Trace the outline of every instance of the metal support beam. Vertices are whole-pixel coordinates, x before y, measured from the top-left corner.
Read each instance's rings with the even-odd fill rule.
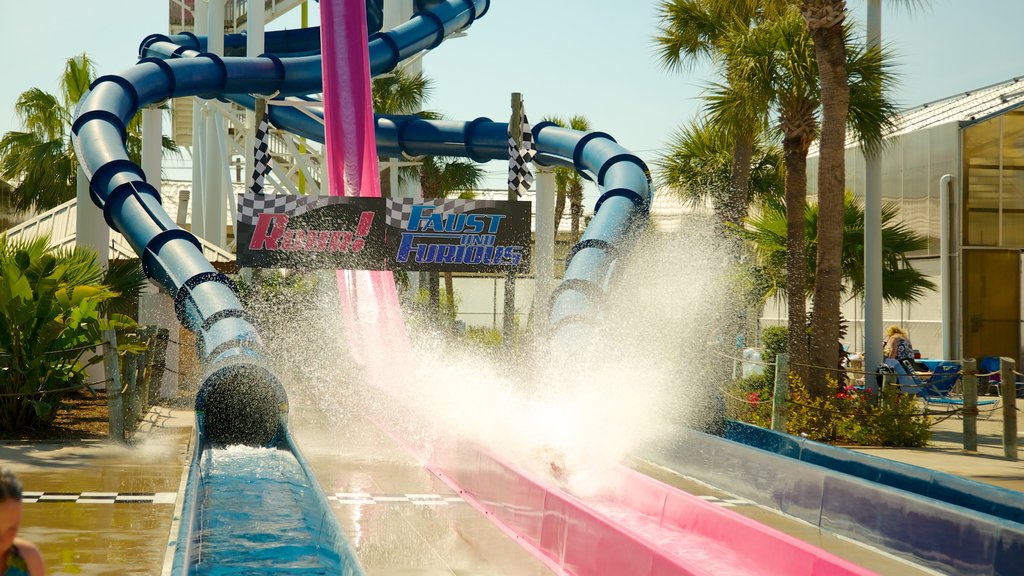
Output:
[[[864,365],[866,371],[874,371],[882,362],[881,340],[882,336],[882,250],[881,219],[881,157],[877,154],[865,154],[866,165],[864,203],[865,220],[864,225]],[[868,0],[867,33],[868,48],[880,46],[881,36],[881,0]],[[865,387],[870,390],[875,388],[874,378],[865,378]]]
[[[556,232],[554,221],[554,212],[556,189],[554,169],[543,169],[538,172],[536,180],[535,219],[535,243],[533,260],[535,269],[536,288],[534,303],[534,320],[536,333],[546,333],[548,316],[546,312],[550,304],[549,300],[554,286],[554,248]]]

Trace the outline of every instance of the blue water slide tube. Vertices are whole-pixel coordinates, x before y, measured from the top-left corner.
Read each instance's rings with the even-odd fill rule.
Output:
[[[279,381],[266,366],[259,335],[253,322],[241,306],[233,283],[205,260],[195,237],[177,226],[161,208],[159,191],[147,183],[142,169],[130,161],[125,148],[126,124],[144,106],[180,96],[218,97],[231,93],[271,93],[303,95],[321,90],[318,30],[269,34],[269,48],[296,55],[285,60],[270,53],[258,58],[239,58],[202,53],[169,61],[144,55],[137,65],[122,74],[98,78],[80,105],[73,126],[73,143],[89,183],[91,199],[103,212],[107,224],[124,235],[140,257],[146,274],[173,296],[179,321],[196,334],[198,354],[207,370],[196,403],[198,438],[195,464],[209,446],[237,443],[283,448],[295,455],[312,486],[321,508],[329,508],[287,428],[287,397]],[[466,27],[488,10],[489,0],[450,0],[433,5],[431,12],[418,14],[405,24],[385,34],[374,34],[371,40],[377,69],[393,69],[401,58],[407,57],[424,47],[435,47],[446,35]],[[193,562],[195,528],[202,488],[197,465],[189,476],[184,497],[179,546],[174,561],[174,573],[186,573]],[[344,557],[352,557],[339,527],[328,521],[335,549]],[[235,51],[244,38],[231,35],[226,42]],[[160,35],[147,38],[143,47],[168,41]],[[180,38],[195,41],[194,47],[202,46],[200,38],[186,34]],[[191,48],[177,45],[173,49],[185,54]],[[348,564],[352,573],[361,573],[357,564]]]
[[[596,214],[578,244],[572,248],[564,279],[552,296],[550,316],[557,340],[570,342],[581,334],[583,324],[590,320],[612,274],[616,254],[627,247],[636,223],[647,218],[651,194],[649,171],[641,160],[617,144],[609,135],[598,132],[583,133],[558,127],[549,123],[541,123],[533,128],[538,154],[536,160],[541,165],[570,166],[597,183],[602,192],[596,206]],[[383,156],[422,155],[440,155],[468,157],[478,161],[507,159],[507,124],[480,119],[469,122],[440,122],[411,117],[392,116],[377,118],[378,153]],[[408,23],[385,33],[371,36],[369,48],[372,73],[376,75],[392,70],[399,60],[415,52],[392,48],[409,40],[431,38],[427,17],[418,15]],[[172,37],[150,36],[142,45],[140,55],[172,60],[202,57],[203,37],[180,36]],[[319,142],[324,140],[322,121],[289,107],[270,107],[269,118],[276,127]],[[274,42],[300,53],[314,49],[313,43],[301,44],[294,38],[277,38]],[[248,94],[221,94],[222,98],[250,108],[254,107],[254,97]],[[280,59],[285,67],[296,61],[298,66],[305,66],[305,57]]]
[[[287,396],[277,378],[265,367],[259,334],[239,301],[235,286],[203,257],[197,238],[176,225],[161,207],[159,190],[147,183],[142,169],[129,160],[125,146],[127,122],[144,106],[176,97],[195,96],[210,98],[232,93],[300,95],[322,91],[320,55],[314,54],[284,59],[270,54],[254,58],[222,57],[175,45],[176,56],[187,54],[195,57],[164,59],[144,56],[126,73],[99,77],[80,104],[72,127],[75,149],[89,182],[91,200],[102,209],[107,225],[123,234],[141,259],[144,272],[174,297],[179,322],[197,335],[197,352],[206,370],[197,400],[197,418],[207,440],[214,444],[241,443],[272,446],[281,439],[286,424]],[[372,35],[370,45],[377,71],[392,70],[400,60],[422,49],[436,46],[444,37],[467,26],[488,10],[490,0],[448,0],[386,33]],[[312,36],[308,33],[270,34],[274,48],[309,50]],[[143,53],[153,45],[171,44],[164,36],[152,36],[143,42]]]
[[[614,272],[614,263],[618,255],[630,247],[635,231],[647,220],[652,194],[648,167],[637,157],[616,143],[612,137],[602,132],[580,132],[545,122],[532,127],[538,164],[573,168],[597,184],[601,192],[595,206],[595,214],[579,242],[570,251],[564,278],[551,297],[549,319],[552,326],[552,339],[568,346],[587,331],[586,326],[593,318]],[[416,116],[377,115],[376,136],[378,154],[383,157],[438,155],[469,158],[475,161],[506,160],[508,156],[507,124],[480,118],[470,121],[448,121],[426,120]],[[299,111],[292,107],[271,106],[268,113],[271,122],[282,129],[322,143],[324,139],[322,115],[315,111]],[[248,108],[254,107],[254,97],[231,95],[228,99]]]

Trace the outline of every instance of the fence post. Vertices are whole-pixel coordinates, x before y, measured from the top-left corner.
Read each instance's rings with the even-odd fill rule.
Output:
[[[780,353],[776,355],[776,364],[774,380],[773,405],[771,427],[772,431],[786,433],[787,405],[789,396],[788,365],[788,354],[784,353]]]
[[[151,406],[157,404],[162,386],[163,379],[166,362],[166,354],[169,337],[169,331],[165,328],[158,328],[153,338],[152,359],[147,377],[148,385],[148,392],[147,403]]]
[[[147,326],[142,330],[142,335],[146,344],[146,350],[143,354],[138,367],[137,379],[138,397],[138,408],[135,417],[137,423],[150,405],[150,376],[152,371],[151,367],[153,362],[154,352],[154,346],[157,329],[155,326]]]
[[[137,377],[138,373],[139,355],[132,353],[125,353],[124,371],[122,377],[126,398],[124,409],[124,425],[125,431],[129,437],[134,430],[136,421],[136,412],[139,400],[138,395]]]
[[[963,416],[963,449],[977,452],[978,381],[977,370],[977,361],[973,358],[965,358],[962,364],[963,398],[964,403]]]
[[[102,332],[104,363],[108,409],[108,434],[115,442],[124,443],[124,410],[123,401],[120,393],[121,389],[120,370],[117,349],[116,333],[112,330],[106,330]]]
[[[1003,420],[1003,442],[1004,454],[1007,459],[1016,461],[1018,457],[1017,452],[1017,429],[1015,360],[1007,357],[1000,357],[1000,380]]]

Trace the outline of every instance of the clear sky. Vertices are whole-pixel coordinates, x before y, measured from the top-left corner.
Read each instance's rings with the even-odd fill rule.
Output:
[[[523,92],[529,118],[535,123],[545,116],[585,114],[594,128],[608,133],[651,163],[676,128],[692,119],[700,111],[702,90],[711,76],[707,67],[683,73],[665,71],[657,65],[652,38],[656,31],[656,0],[495,0],[487,15],[470,28],[468,36],[446,42],[424,58],[424,69],[436,86],[427,106],[453,119],[471,119],[481,116],[507,121],[511,91]],[[883,0],[883,41],[895,51],[900,82],[896,94],[899,104],[908,107],[1024,75],[1023,0],[931,0],[926,8],[909,13],[891,0]],[[84,50],[97,62],[99,74],[115,73],[132,65],[141,39],[152,32],[166,32],[167,3],[155,0],[71,0],[27,1],[2,0],[5,15],[0,20],[0,71],[0,134],[19,128],[13,107],[19,93],[33,86],[55,92],[65,59]],[[488,187],[504,187],[504,169],[496,162],[488,165]],[[848,1],[854,19],[862,23],[866,15],[865,0]],[[267,28],[298,27],[297,10]],[[315,24],[319,6],[312,2],[309,8]]]

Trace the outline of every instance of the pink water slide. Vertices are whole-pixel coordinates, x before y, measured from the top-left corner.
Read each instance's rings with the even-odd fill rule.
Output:
[[[814,547],[624,467],[617,468],[614,493],[597,499],[582,500],[481,447],[452,439],[425,452],[431,470],[559,574],[659,576],[693,574],[863,575],[868,571]],[[365,0],[324,0],[320,1],[327,156],[330,194],[342,196],[380,196],[366,37]],[[394,370],[389,358],[402,357],[409,348],[392,272],[338,270],[337,277],[346,338],[353,354],[364,367],[370,383],[386,391]],[[408,446],[409,439],[397,438]]]

